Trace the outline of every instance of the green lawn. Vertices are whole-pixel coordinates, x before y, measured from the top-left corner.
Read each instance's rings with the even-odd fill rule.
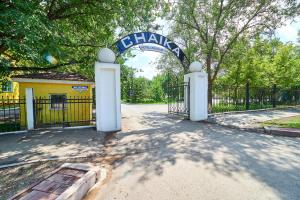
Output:
[[[299,116],[295,116],[291,117],[283,118],[280,119],[267,121],[262,123],[263,126],[273,126],[287,128],[300,128],[300,114]]]
[[[225,112],[240,111],[246,111],[246,105],[244,104],[237,105],[233,104],[216,104],[218,105],[213,105],[212,110],[213,113]],[[254,110],[263,109],[272,108],[274,107],[270,104],[257,104],[252,103],[249,107],[249,110]]]

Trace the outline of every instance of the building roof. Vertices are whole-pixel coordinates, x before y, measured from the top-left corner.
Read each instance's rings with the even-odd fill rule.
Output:
[[[12,78],[15,79],[37,79],[54,80],[73,81],[88,82],[92,82],[92,81],[85,77],[77,73],[58,72],[54,71],[47,71],[45,72],[40,72],[27,74],[17,75],[13,75]]]

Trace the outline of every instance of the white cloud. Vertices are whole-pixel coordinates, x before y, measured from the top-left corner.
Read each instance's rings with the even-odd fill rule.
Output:
[[[282,42],[291,42],[296,43],[297,41],[298,36],[298,32],[300,29],[300,17],[296,18],[295,22],[291,23],[291,22],[288,23],[284,26],[276,30],[276,36],[278,36]]]
[[[155,61],[156,61],[160,58],[161,54],[161,53],[150,51],[141,52],[136,50],[134,53],[136,56],[132,58],[128,58],[130,59],[124,63],[129,66],[143,71],[137,73],[138,78],[140,76],[141,76],[151,79],[156,75],[159,73],[159,72],[156,67]]]

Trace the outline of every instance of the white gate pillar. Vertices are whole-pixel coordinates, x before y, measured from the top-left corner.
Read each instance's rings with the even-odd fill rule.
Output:
[[[189,68],[191,72],[191,73],[184,75],[184,82],[190,82],[190,104],[189,102],[190,119],[192,121],[198,121],[207,119],[208,117],[208,77],[206,72],[201,72],[202,68],[202,63],[196,61],[192,63],[191,64]],[[187,100],[187,96],[186,98],[187,93],[185,91],[185,101]]]
[[[28,130],[33,130],[34,128],[34,114],[33,99],[34,95],[33,92],[33,88],[27,88],[25,89],[26,101],[26,107],[27,127]],[[20,111],[21,113],[21,110]]]
[[[117,131],[121,130],[121,112],[120,89],[120,65],[114,63],[116,58],[114,52],[108,48],[104,48],[99,51],[98,56],[98,60],[95,64],[95,81],[96,103],[96,123],[97,131],[109,132],[112,131]]]

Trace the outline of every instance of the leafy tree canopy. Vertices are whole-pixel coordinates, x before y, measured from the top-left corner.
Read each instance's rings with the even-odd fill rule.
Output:
[[[299,3],[295,0],[177,0],[171,7],[171,14],[168,19],[173,22],[172,35],[185,46],[187,53],[191,58],[202,61],[205,65],[206,70],[208,74],[209,86],[208,96],[211,105],[212,93],[212,85],[221,69],[224,67],[224,61],[238,40],[243,37],[249,39],[261,34],[273,33],[274,29],[281,26],[288,19],[292,19],[299,14]]]
[[[10,66],[14,70],[29,70],[42,67],[48,68],[52,66],[42,57],[47,53],[55,57],[58,61],[58,66],[76,64],[63,70],[68,70],[83,71],[85,75],[93,76],[92,68],[97,50],[101,47],[110,46],[118,35],[125,32],[129,32],[140,29],[146,29],[150,27],[150,22],[154,20],[163,6],[155,0],[144,0],[142,4],[139,0],[52,0],[3,0],[0,4],[0,62],[2,75],[8,75]]]
[[[251,86],[262,87],[270,87],[275,84],[281,88],[300,86],[300,80],[299,76],[300,70],[300,53],[297,46],[289,43],[285,44],[276,39],[263,39],[258,36],[255,40],[251,41],[244,39],[245,38],[240,39],[231,51],[230,56],[225,59],[224,64],[225,66],[223,71],[216,80],[217,84],[222,84],[234,86],[244,86],[246,82],[249,82]]]

